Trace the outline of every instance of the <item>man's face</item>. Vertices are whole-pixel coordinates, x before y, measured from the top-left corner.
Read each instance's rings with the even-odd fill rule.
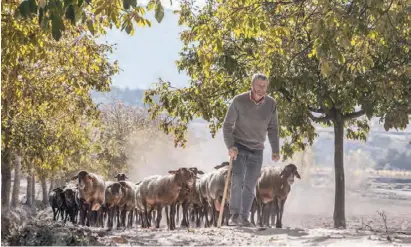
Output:
[[[268,81],[266,80],[264,80],[258,79],[254,81],[253,86],[253,93],[259,98],[265,96],[267,89],[268,85]]]

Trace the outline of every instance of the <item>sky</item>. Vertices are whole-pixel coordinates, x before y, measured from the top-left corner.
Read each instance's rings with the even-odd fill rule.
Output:
[[[170,0],[161,0],[165,9],[165,16],[161,23],[157,23],[154,18],[153,12],[147,13],[146,18],[152,21],[152,26],[143,28],[137,26],[133,36],[128,35],[125,31],[114,29],[109,31],[107,35],[99,40],[117,45],[115,51],[110,57],[111,61],[118,60],[121,72],[113,78],[113,85],[121,88],[140,89],[148,89],[160,78],[171,82],[173,86],[180,87],[188,85],[188,78],[184,72],[179,73],[176,67],[175,61],[179,59],[179,53],[183,46],[179,38],[179,33],[185,28],[178,25],[178,16],[171,11],[179,8],[178,1],[173,0],[173,5],[170,5]],[[143,5],[145,1],[138,2]],[[204,1],[196,1],[200,4]]]

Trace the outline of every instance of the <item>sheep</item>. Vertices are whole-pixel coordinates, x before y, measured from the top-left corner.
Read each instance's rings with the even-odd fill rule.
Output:
[[[158,175],[154,175],[146,178],[142,180],[142,181],[135,185],[136,201],[136,207],[137,209],[140,213],[141,223],[141,227],[146,228],[150,227],[151,225],[151,212],[153,209],[147,202],[148,188],[149,184],[154,180],[160,179],[162,176]]]
[[[201,177],[199,181],[199,190],[200,196],[205,203],[204,204],[205,225],[209,226],[210,222],[208,220],[208,209],[211,208],[212,210],[212,220],[215,227],[217,224],[218,213],[221,208],[221,201],[223,196],[225,183],[228,175],[228,162],[223,162],[222,164],[215,167],[215,171],[208,173]],[[228,203],[230,196],[230,192],[228,189],[227,198]],[[227,210],[224,211],[227,212]]]
[[[80,224],[83,225],[90,226],[90,223],[93,210],[97,215],[97,219],[102,216],[100,208],[104,202],[105,182],[102,177],[96,174],[92,173],[83,170],[71,178],[71,180],[77,180],[78,191],[77,196],[77,202],[79,203],[80,213]],[[87,217],[87,224],[85,221]]]
[[[64,202],[66,215],[64,222],[66,222],[68,217],[70,217],[70,220],[74,225],[76,221],[76,217],[79,209],[77,204],[76,203],[75,198],[77,190],[78,190],[77,187],[70,186],[66,186],[63,191],[65,203]]]
[[[282,219],[284,204],[291,190],[291,186],[294,182],[294,177],[301,178],[297,170],[297,167],[293,164],[289,164],[282,169],[278,167],[264,167],[261,172],[261,175],[257,183],[256,190],[257,190],[256,197],[257,207],[258,221],[261,227],[263,224],[263,211],[268,203],[274,202],[274,206],[277,218],[276,221],[276,228],[282,228]]]
[[[118,204],[119,209],[121,213],[120,215],[121,217],[121,221],[119,222],[121,226],[126,227],[126,215],[128,211],[128,220],[127,227],[132,227],[133,219],[134,212],[136,207],[136,201],[135,184],[131,182],[125,181],[118,181],[119,185],[120,184],[123,191],[123,196],[120,200]]]
[[[52,209],[53,213],[53,219],[54,221],[58,220],[58,216],[61,215],[61,218],[64,219],[64,205],[65,201],[63,192],[64,188],[65,187],[60,187],[53,189],[49,195],[49,203]]]
[[[191,207],[192,211],[192,221],[195,221],[197,227],[200,227],[201,220],[203,219],[206,213],[208,213],[209,212],[205,209],[208,208],[208,203],[206,199],[201,195],[201,187],[200,183],[196,182],[195,187],[192,191],[192,192],[189,198],[189,207]]]
[[[118,206],[120,202],[121,199],[123,198],[124,194],[122,186],[119,182],[111,182],[111,181],[105,183],[106,187],[105,190],[105,194],[103,206],[105,210],[107,213],[108,220],[107,225],[108,225],[108,229],[111,230],[113,226],[114,220],[115,215],[118,210]]]
[[[175,203],[177,199],[182,188],[186,186],[190,189],[192,189],[196,177],[195,173],[190,170],[186,168],[180,168],[177,170],[169,171],[169,175],[152,177],[152,178],[148,183],[147,190],[143,191],[143,201],[146,213],[149,206],[151,210],[157,209],[156,229],[158,228],[162,217],[161,213],[163,206],[170,205],[170,215],[169,219],[168,224],[170,230],[175,230],[175,211],[176,207]],[[168,211],[166,208],[166,214],[168,217]]]
[[[183,215],[183,220],[182,218],[181,226],[189,227],[189,217],[188,212],[189,206],[191,206],[194,202],[198,202],[197,197],[198,199],[198,194],[196,188],[196,181],[194,181],[194,184],[191,190],[188,186],[183,186],[185,187],[181,189],[179,196],[177,200],[177,203],[181,203]],[[203,174],[205,173],[198,169],[194,167],[193,168],[189,168],[189,170],[193,172],[196,176],[199,174]],[[178,214],[178,210],[177,208],[177,212]],[[178,222],[178,218],[177,216],[177,220]]]
[[[143,199],[141,192],[142,185],[142,181],[141,181],[137,183],[136,183],[134,188],[135,192],[136,203],[136,207],[135,211],[136,215],[136,220],[137,222],[140,221],[140,224],[142,228],[144,228],[148,227],[145,223],[145,217],[143,217],[144,210],[144,206]]]

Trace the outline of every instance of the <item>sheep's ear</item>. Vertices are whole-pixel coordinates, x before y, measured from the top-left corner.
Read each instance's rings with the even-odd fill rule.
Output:
[[[179,171],[168,171],[169,174],[175,174]]]
[[[130,179],[125,175],[124,175],[125,179]]]
[[[222,162],[221,164],[214,167],[214,169],[220,169],[221,168],[229,165],[229,162]]]
[[[297,178],[300,179],[301,179],[301,177],[297,170],[294,172],[294,173]]]
[[[205,173],[203,171],[199,170],[198,169],[197,174],[199,174],[203,175]]]

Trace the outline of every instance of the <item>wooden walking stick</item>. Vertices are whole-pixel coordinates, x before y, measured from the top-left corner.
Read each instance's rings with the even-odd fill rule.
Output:
[[[231,177],[232,165],[233,159],[230,155],[228,170],[227,177],[225,183],[223,195],[222,200],[220,207],[220,211],[218,220],[217,225],[218,229],[219,228],[221,227],[224,210],[225,203],[227,194],[229,188],[228,187]]]

